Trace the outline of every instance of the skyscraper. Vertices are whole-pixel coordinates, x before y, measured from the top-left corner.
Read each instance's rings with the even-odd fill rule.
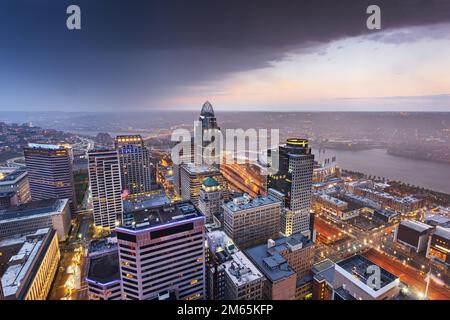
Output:
[[[121,222],[122,218],[123,208],[121,194],[122,190],[121,181],[119,156],[117,151],[113,150],[93,150],[88,153],[89,178],[92,195],[94,222],[95,226],[113,228],[115,228],[117,222]]]
[[[30,144],[24,150],[25,160],[28,173],[28,177],[32,201],[56,198],[68,198],[73,215],[76,212],[75,193],[72,169],[72,158],[70,149],[61,145],[39,144]]]
[[[205,217],[188,201],[173,204],[144,209],[133,213],[133,221],[116,229],[119,248],[120,271],[122,282],[122,292],[124,300],[152,300],[165,295],[175,296],[179,300],[198,300],[205,299],[206,294],[205,279],[205,232],[204,227]]]
[[[215,144],[217,138],[220,133],[220,127],[218,126],[214,111],[212,106],[210,102],[206,101],[203,105],[201,111],[199,119],[201,126],[201,156],[202,162],[211,165],[219,165],[220,161],[220,146],[218,150],[215,149],[207,150],[208,146],[211,145],[211,147]]]
[[[293,139],[288,139],[286,145],[279,147],[279,168],[276,174],[268,176],[268,188],[272,188],[284,194],[284,203],[285,207],[281,217],[281,232],[287,236],[291,234],[308,230],[312,230],[313,226],[311,221],[310,210],[311,206],[313,166],[314,164],[314,157],[308,144],[308,140],[295,138]]]
[[[115,147],[118,152],[120,161],[122,185],[123,189],[130,194],[137,194],[151,191],[151,173],[150,154],[148,148],[145,146],[144,141],[140,135],[122,135],[115,138]]]

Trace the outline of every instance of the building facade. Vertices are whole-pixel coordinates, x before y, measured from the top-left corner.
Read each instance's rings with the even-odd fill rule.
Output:
[[[60,145],[38,144],[29,144],[28,148],[24,148],[24,153],[32,201],[56,198],[62,199],[68,198],[73,216],[76,212],[75,193],[72,166],[72,153],[70,148]]]
[[[1,259],[9,259],[5,272],[1,277],[1,284],[4,295],[4,299],[11,300],[45,300],[49,294],[53,280],[57,272],[60,256],[57,233],[52,228],[44,228],[26,236],[18,238],[16,237],[10,241],[4,242],[0,242],[0,252],[5,251],[9,254],[5,256],[1,255]]]
[[[117,224],[121,223],[123,211],[121,176],[119,157],[117,151],[113,150],[95,150],[88,152],[89,179],[92,197],[94,225],[100,227],[114,229]]]
[[[34,201],[24,204],[10,207],[0,211],[0,239],[2,239],[16,235],[25,234],[30,233],[42,228],[51,228],[55,229],[59,240],[63,241],[67,239],[71,226],[71,217],[69,203],[69,199],[50,199],[46,200]]]
[[[115,142],[115,147],[118,152],[120,162],[121,170],[122,187],[127,194],[137,194],[151,191],[151,185],[152,181],[151,176],[151,170],[150,153],[148,149],[145,145],[144,141],[140,135],[121,135],[116,137]]]
[[[219,169],[213,166],[201,165],[187,164],[181,166],[181,196],[183,200],[188,200],[192,201],[197,207],[199,203],[200,190],[202,189],[202,183],[206,178],[211,177],[219,183],[222,193],[224,200],[228,200],[228,185],[226,180],[221,173]]]
[[[310,212],[311,208],[312,182],[314,162],[314,157],[306,139],[288,139],[286,145],[279,147],[279,168],[277,174],[269,175],[267,182],[268,188],[272,188],[283,194],[285,198],[284,204],[285,208],[282,213],[281,218],[281,232],[288,236],[292,234],[308,230],[312,232],[311,217]]]
[[[31,194],[29,186],[28,177],[26,170],[22,169],[9,168],[7,169],[0,169],[0,193],[13,193],[16,198],[16,202],[9,204],[22,204],[31,201]]]
[[[244,196],[236,198],[228,202],[223,205],[224,213],[224,230],[231,239],[235,242],[237,246],[243,249],[266,242],[269,239],[275,239],[279,237],[281,203],[276,199],[270,196],[264,197],[250,198],[246,193]]]
[[[189,200],[169,205],[145,209],[141,211],[134,212],[134,220],[128,225],[121,226],[116,229],[119,248],[120,273],[122,284],[122,291],[123,299],[130,300],[150,300],[155,299],[167,292],[173,293],[178,300],[200,300],[206,298],[205,275],[205,233],[204,226],[205,218]]]

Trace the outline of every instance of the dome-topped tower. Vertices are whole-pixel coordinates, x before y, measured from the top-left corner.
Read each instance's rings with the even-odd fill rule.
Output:
[[[210,102],[208,101],[206,101],[203,105],[201,110],[201,114],[200,115],[204,117],[214,117],[214,111],[212,106]]]

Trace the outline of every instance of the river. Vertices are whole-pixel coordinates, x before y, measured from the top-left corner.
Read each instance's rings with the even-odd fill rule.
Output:
[[[441,192],[450,193],[450,164],[426,161],[399,157],[387,154],[385,149],[375,149],[355,151],[339,150],[334,150],[328,149],[325,153],[325,158],[330,158],[334,155],[339,166],[343,169],[347,169],[362,172],[374,176],[380,176],[390,179],[399,180],[403,182]],[[313,150],[313,153],[317,155],[317,150]]]

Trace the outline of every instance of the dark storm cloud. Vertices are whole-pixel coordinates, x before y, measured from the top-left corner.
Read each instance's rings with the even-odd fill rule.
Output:
[[[228,0],[220,1],[179,0],[143,1],[90,0],[86,1],[35,1],[11,0],[0,3],[0,34],[1,38],[0,65],[3,71],[0,77],[4,98],[0,98],[0,108],[8,110],[8,104],[23,108],[37,102],[28,91],[17,92],[21,86],[34,85],[34,90],[41,92],[47,90],[46,94],[40,94],[39,108],[58,108],[59,104],[71,108],[137,108],[151,105],[151,100],[176,94],[179,87],[196,84],[218,79],[231,72],[242,71],[268,66],[270,61],[282,59],[284,54],[292,50],[306,50],[314,52],[317,45],[341,38],[367,33],[365,10],[369,4],[378,4],[382,10],[382,25],[384,30],[407,26],[417,26],[450,21],[450,1],[351,1],[299,1]],[[82,11],[82,31],[68,31],[65,26],[66,7],[70,4],[78,4]]]

